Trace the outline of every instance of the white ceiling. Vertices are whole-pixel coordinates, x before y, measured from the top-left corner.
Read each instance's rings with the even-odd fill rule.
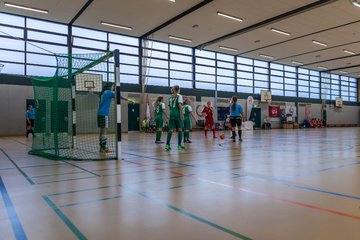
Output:
[[[314,63],[305,67],[316,69],[318,65],[332,69],[360,65],[360,57],[347,54],[342,51],[346,49],[360,54],[360,9],[352,5],[349,0],[338,0],[293,16],[218,42],[208,45],[205,49],[264,60],[259,54],[264,54],[274,56],[274,62],[293,65],[292,61],[298,61],[306,64]],[[191,47],[195,47],[228,34],[318,1],[314,0],[258,0],[254,1],[246,0],[215,0],[154,33],[150,38],[157,40],[174,43]],[[125,34],[139,37],[169,20],[202,2],[201,0],[178,0],[174,3],[167,0],[94,0],[91,4],[75,23],[75,25]],[[88,0],[5,0],[8,2],[43,9],[49,10],[49,14],[32,13],[24,10],[12,9],[4,6],[5,1],[0,0],[0,11],[69,23]],[[133,27],[132,31],[118,29],[100,25],[101,21]],[[218,11],[241,18],[243,22],[234,21],[217,15]],[[169,34],[193,40],[192,44],[169,39]],[[360,67],[354,67],[350,69],[343,69],[356,78],[360,72]],[[291,33],[290,36],[281,35],[270,31],[271,27]],[[238,49],[237,53],[222,50],[218,46],[224,46]],[[329,44],[326,48],[312,43],[312,39]],[[335,60],[333,59],[346,56],[349,58]],[[341,26],[355,21],[359,22],[345,26]],[[345,46],[334,47],[338,45]]]

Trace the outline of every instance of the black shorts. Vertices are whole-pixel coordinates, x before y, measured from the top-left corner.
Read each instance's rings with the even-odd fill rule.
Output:
[[[27,119],[26,121],[26,126],[29,126],[34,127],[34,121],[36,120],[33,119],[29,119],[30,123],[29,123]]]
[[[109,126],[108,116],[102,116],[98,115],[97,118],[98,127],[101,128],[108,128]]]
[[[242,123],[241,117],[230,117],[230,121],[231,127],[237,127],[235,126],[241,127]]]

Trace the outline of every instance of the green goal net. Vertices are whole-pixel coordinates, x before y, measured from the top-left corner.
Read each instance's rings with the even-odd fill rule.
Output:
[[[114,52],[108,52],[104,53],[98,53],[63,55],[56,55],[57,65],[57,69],[54,77],[31,77],[34,92],[35,108],[36,115],[33,144],[30,153],[41,156],[53,159],[91,160],[114,159],[118,159],[117,150],[117,138],[116,101],[112,100],[106,123],[105,131],[100,135],[101,128],[100,128],[97,114],[100,101],[100,96],[105,85],[110,85],[116,82]],[[105,138],[106,143],[106,152],[100,150],[100,138]]]

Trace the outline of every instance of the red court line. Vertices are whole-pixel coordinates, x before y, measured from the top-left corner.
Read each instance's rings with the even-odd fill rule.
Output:
[[[345,217],[351,218],[356,220],[360,220],[360,216],[353,215],[333,210],[313,205],[284,198],[269,194],[242,188],[236,188],[230,185],[220,183],[211,181],[197,177],[193,175],[186,175],[175,171],[171,171],[169,172],[173,174],[196,179],[200,181],[206,182],[238,190],[244,192],[251,193],[260,196],[268,198],[282,202],[313,209],[320,211],[329,213]],[[139,165],[144,166],[150,166],[146,164],[145,164],[128,161],[129,162]],[[167,171],[167,169],[155,168],[155,170],[162,171]],[[123,160],[126,161],[128,160]]]

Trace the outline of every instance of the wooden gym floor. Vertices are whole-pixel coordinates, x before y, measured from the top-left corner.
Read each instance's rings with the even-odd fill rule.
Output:
[[[0,239],[34,239],[38,240],[67,239],[174,240],[182,239],[187,240],[199,239],[210,240],[245,239],[283,240],[310,239],[323,240],[340,239],[360,239],[360,128],[338,128],[331,129],[269,130],[246,132],[242,143],[209,139],[204,140],[202,132],[192,133],[193,143],[183,151],[175,150],[176,134],[173,139],[173,150],[166,152],[163,145],[154,145],[154,134],[132,133],[123,137],[123,161],[82,162],[49,160],[27,154],[31,141],[21,137],[0,138]]]

